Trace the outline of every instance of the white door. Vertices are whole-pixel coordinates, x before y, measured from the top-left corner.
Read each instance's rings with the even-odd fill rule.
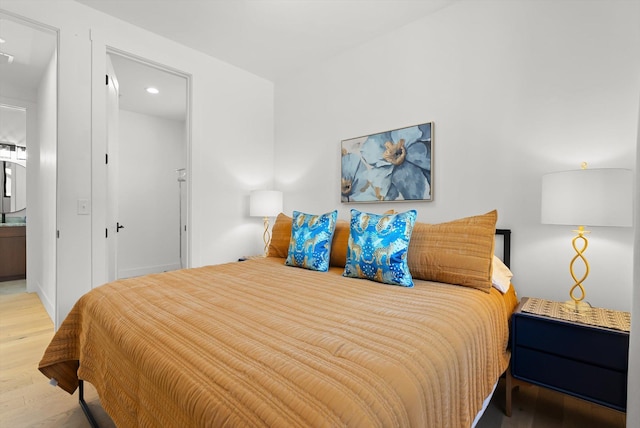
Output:
[[[106,81],[107,101],[107,190],[106,226],[107,244],[107,281],[113,281],[117,279],[117,271],[118,225],[118,208],[119,204],[118,189],[118,134],[119,112],[119,87],[117,77],[110,58],[107,54],[106,64],[107,64],[107,77]]]

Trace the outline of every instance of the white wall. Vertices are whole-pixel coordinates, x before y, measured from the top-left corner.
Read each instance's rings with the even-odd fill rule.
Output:
[[[640,313],[640,226],[640,196],[640,175],[636,171],[636,176],[634,192],[635,198],[635,223],[636,227],[635,232],[634,259],[634,285],[632,307],[632,321],[630,342],[629,363],[628,388],[627,417],[628,421],[640,421],[640,316],[636,315]],[[640,111],[638,114],[638,123],[636,161],[640,165]]]
[[[247,201],[249,191],[273,181],[273,163],[263,161],[273,158],[273,84],[228,64],[71,1],[4,0],[1,7],[10,12],[59,29],[58,132],[58,188],[57,225],[60,235],[57,244],[57,304],[56,325],[59,325],[78,298],[100,282],[100,277],[92,277],[92,262],[104,273],[104,257],[91,257],[101,252],[92,246],[92,233],[94,245],[103,245],[104,223],[105,198],[100,186],[100,168],[104,163],[104,114],[100,113],[99,98],[104,96],[104,58],[108,46],[192,75],[191,104],[191,126],[190,191],[191,199],[190,224],[191,266],[235,260],[240,255],[257,253],[261,249],[260,219],[249,219]],[[91,215],[78,215],[77,199],[92,200]],[[103,67],[94,67],[95,74],[92,82],[92,69],[97,57],[103,57]]]
[[[124,110],[119,111],[119,144],[118,159],[119,191],[119,210],[118,221],[126,227],[118,233],[118,277],[121,278],[178,269],[180,268],[179,200],[179,192],[176,169],[186,167],[184,128],[184,122],[160,118]]]
[[[502,1],[462,1],[301,74],[276,83],[276,182],[285,195],[285,209],[324,213],[338,207],[341,218],[348,218],[350,208],[380,212],[392,207],[398,210],[416,208],[420,222],[440,222],[499,209],[498,227],[513,229],[512,263],[518,294],[567,301],[571,280],[567,269],[573,252],[571,227],[540,225],[540,186],[543,173],[578,168],[583,160],[595,167],[634,168],[640,82],[640,3],[621,1],[566,2]],[[340,140],[426,122],[434,121],[434,202],[372,205],[340,204]],[[587,285],[587,300],[596,305],[629,311],[632,285],[632,229],[592,228],[588,253],[592,269]]]
[[[55,313],[56,291],[56,253],[55,249],[56,241],[56,152],[57,114],[56,110],[57,90],[56,86],[57,78],[57,53],[54,52],[38,87],[37,165],[33,165],[38,168],[37,185],[34,189],[37,194],[37,210],[33,210],[28,206],[27,238],[28,254],[27,258],[28,276],[32,268],[37,271],[37,292],[47,311],[53,320]],[[38,234],[34,236],[31,226],[37,226]],[[31,214],[38,216],[31,220]],[[30,259],[35,256],[35,260]]]

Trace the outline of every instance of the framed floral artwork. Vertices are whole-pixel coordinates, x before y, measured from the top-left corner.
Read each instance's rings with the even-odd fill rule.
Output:
[[[426,123],[341,141],[341,202],[350,202],[417,201],[433,201],[432,163],[433,133],[433,122]]]

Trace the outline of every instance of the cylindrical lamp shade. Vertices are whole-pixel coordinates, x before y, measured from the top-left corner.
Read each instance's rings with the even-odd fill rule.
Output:
[[[541,218],[542,224],[552,224],[582,226],[613,226],[628,227],[632,226],[632,171],[624,169],[584,169],[546,174],[542,178],[542,197]]]
[[[261,190],[250,192],[250,216],[261,217],[275,217],[283,210],[283,195],[281,191]]]

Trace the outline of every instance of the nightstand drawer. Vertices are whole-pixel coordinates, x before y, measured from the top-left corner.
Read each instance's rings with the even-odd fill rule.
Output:
[[[514,329],[517,333],[514,340],[514,347],[524,347],[594,365],[622,372],[627,372],[629,338],[627,334],[620,333],[610,330],[601,329],[544,318],[520,315],[514,318]]]
[[[512,362],[512,373],[515,378],[530,382],[566,393],[623,411],[626,407],[626,393],[627,389],[626,372],[622,372],[579,362],[547,353],[521,347],[517,347],[514,351],[517,355]]]

